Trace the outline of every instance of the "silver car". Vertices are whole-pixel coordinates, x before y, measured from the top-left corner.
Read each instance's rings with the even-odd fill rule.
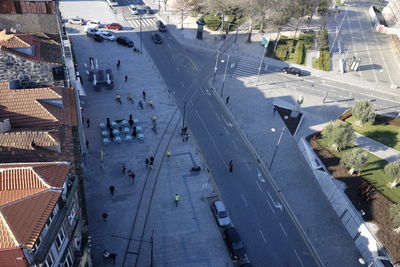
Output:
[[[216,217],[217,223],[218,221],[219,226],[224,227],[229,226],[231,223],[231,221],[227,211],[223,202],[219,200],[213,202],[214,209],[214,213]]]

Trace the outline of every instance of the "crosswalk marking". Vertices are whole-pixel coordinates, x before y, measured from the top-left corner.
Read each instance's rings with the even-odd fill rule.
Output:
[[[142,18],[141,21],[142,27],[149,26],[155,26],[157,19],[155,18]],[[140,19],[131,19],[133,20],[128,20],[132,23],[134,27],[140,27]]]
[[[244,79],[248,79],[255,80],[258,74],[259,62],[253,59],[246,59],[242,58],[238,63],[234,72],[232,76],[238,78],[240,77]]]

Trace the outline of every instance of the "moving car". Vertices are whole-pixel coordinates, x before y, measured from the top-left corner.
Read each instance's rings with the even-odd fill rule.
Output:
[[[102,38],[110,41],[113,41],[117,38],[116,37],[108,32],[104,31],[103,31],[98,34],[98,35],[102,37]]]
[[[227,211],[225,207],[223,202],[220,200],[218,200],[213,202],[213,206],[214,214],[219,225],[219,226],[224,227],[229,226],[231,223],[231,221]]]
[[[128,8],[133,15],[139,15],[139,12],[136,6],[132,4],[133,5],[128,5]]]
[[[89,33],[88,31],[87,36],[88,36],[92,38],[96,41],[98,42],[102,42],[104,39],[104,38],[97,34]]]
[[[125,37],[118,37],[116,40],[117,43],[121,45],[123,45],[129,47],[133,47],[134,45],[133,40],[132,42],[129,38]]]
[[[117,23],[109,23],[111,24],[107,24],[104,26],[108,29],[122,30],[123,28],[123,26]]]
[[[154,14],[155,12],[148,6],[144,6],[144,9],[147,14]]]
[[[71,24],[83,25],[85,24],[85,20],[81,18],[77,17],[76,18],[68,19],[68,23]]]
[[[166,27],[163,23],[162,21],[158,20],[156,23],[156,25],[159,31],[162,32],[166,32]]]
[[[288,74],[292,74],[297,76],[301,76],[302,74],[302,73],[301,69],[293,67],[284,67],[282,70],[283,73]]]
[[[241,240],[241,239],[238,233],[234,227],[228,227],[224,232],[224,238],[227,244],[229,250],[231,254],[231,256],[234,260],[238,260],[244,257],[246,252],[244,244]]]
[[[161,36],[157,33],[152,33],[152,38],[154,42],[154,43],[159,44],[163,43],[162,42]]]

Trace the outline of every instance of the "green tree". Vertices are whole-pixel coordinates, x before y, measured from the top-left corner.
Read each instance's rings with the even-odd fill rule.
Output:
[[[355,118],[357,122],[357,124],[361,126],[367,122],[369,122],[373,123],[375,119],[375,112],[373,106],[371,102],[367,100],[363,100],[356,103],[352,109],[352,114]]]
[[[350,124],[346,122],[340,121],[334,121],[336,122],[332,122],[323,130],[322,134],[327,141],[332,147],[333,149],[338,150],[344,149],[345,147],[350,146],[354,144],[355,138],[354,130]]]
[[[356,170],[358,173],[359,176],[361,171],[361,170],[364,164],[367,162],[368,158],[368,153],[364,150],[360,148],[355,148],[344,153],[341,159],[341,164],[345,165],[345,166],[350,168],[349,173],[352,175]]]
[[[392,204],[390,207],[390,217],[391,219],[396,232],[399,233],[400,231],[400,204]]]
[[[387,164],[384,169],[385,173],[386,173],[394,179],[394,181],[388,184],[389,187],[394,188],[400,183],[400,160],[393,162]]]

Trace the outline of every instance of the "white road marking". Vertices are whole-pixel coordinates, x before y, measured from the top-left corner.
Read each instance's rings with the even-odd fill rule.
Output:
[[[304,267],[304,266],[295,248],[294,251],[296,255],[296,256],[298,259],[302,267]]]
[[[246,206],[248,207],[248,204],[244,196],[241,194],[241,197]]]
[[[259,230],[259,232],[265,244],[267,244],[267,242],[261,230]]]
[[[287,238],[287,236],[288,236],[284,228],[280,222],[279,224],[282,229],[282,230]]]
[[[230,136],[229,132],[225,126],[224,128],[225,130],[228,135]]]
[[[275,207],[276,208],[281,210],[281,212],[283,208],[282,206],[279,202],[275,202],[270,193],[267,191],[267,193],[271,201]]]
[[[263,183],[265,183],[265,179],[263,177],[260,172],[258,172],[258,176],[257,174],[259,180]]]
[[[356,57],[357,57],[357,52],[353,36],[351,28],[349,16],[347,14],[346,18],[347,24],[348,22],[348,27],[349,29],[352,42],[353,46],[353,50]],[[360,76],[361,78],[362,76],[362,72],[357,72]],[[345,6],[346,14],[348,13],[347,8],[347,6]]]
[[[258,181],[259,180],[255,180],[260,191],[262,191],[262,189]]]

